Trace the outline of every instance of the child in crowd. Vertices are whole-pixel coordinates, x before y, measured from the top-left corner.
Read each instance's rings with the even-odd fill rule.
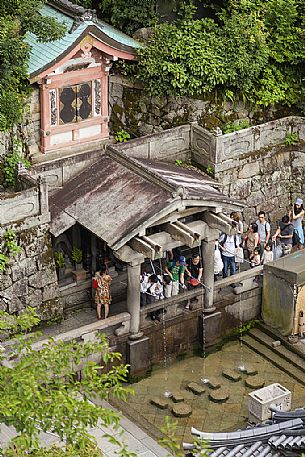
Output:
[[[253,252],[250,257],[251,265],[252,268],[260,265],[261,264],[261,260],[260,255],[259,248],[255,248]]]
[[[273,253],[270,244],[267,244],[265,247],[262,257],[261,262],[263,265],[269,262],[273,261]]]

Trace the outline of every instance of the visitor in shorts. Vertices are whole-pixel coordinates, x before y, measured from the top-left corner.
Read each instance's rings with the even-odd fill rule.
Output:
[[[258,227],[258,232],[260,240],[260,253],[262,254],[270,238],[270,225],[268,221],[266,219],[266,215],[264,211],[260,211],[258,214],[258,218],[256,222],[256,223]]]
[[[186,259],[184,256],[180,256],[178,260],[170,260],[168,263],[167,268],[166,266],[165,271],[169,276],[172,282],[171,285],[171,291],[170,295],[173,296],[178,295],[179,291],[180,284],[182,288],[186,288],[186,287],[184,283],[184,276],[186,263]],[[167,289],[167,293],[169,293],[168,288]]]

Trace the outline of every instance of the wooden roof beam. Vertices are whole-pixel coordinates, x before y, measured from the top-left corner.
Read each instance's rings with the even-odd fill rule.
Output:
[[[161,246],[153,243],[153,242],[146,237],[133,237],[128,243],[129,246],[134,250],[143,255],[147,258],[154,260],[154,259],[162,257],[162,255],[163,251]]]
[[[220,213],[216,214],[209,211],[207,211],[203,213],[202,217],[203,221],[207,223],[210,228],[216,229],[221,231],[229,235],[236,233],[234,228],[231,222],[231,219],[224,215]]]
[[[172,237],[174,240],[184,242],[182,243],[190,247],[193,247],[195,239],[194,238],[189,231],[187,231],[183,228],[179,227],[176,223],[169,223],[165,225],[165,231],[169,233]]]

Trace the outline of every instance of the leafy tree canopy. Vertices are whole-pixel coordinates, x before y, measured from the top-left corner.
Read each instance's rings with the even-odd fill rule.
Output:
[[[135,70],[136,78],[143,81],[149,92],[155,95],[167,94],[172,95],[189,95],[193,96],[204,95],[216,91],[228,99],[241,98],[262,105],[281,103],[289,106],[301,103],[304,95],[303,85],[305,74],[304,60],[305,56],[305,8],[303,0],[227,0],[214,18],[193,19],[195,8],[189,4],[182,6],[182,17],[173,23],[158,24],[155,28],[153,39],[139,51],[139,62]]]
[[[27,82],[27,66],[30,50],[28,45],[25,40],[25,36],[27,32],[31,32],[35,33],[40,41],[44,42],[60,38],[64,34],[65,28],[64,24],[60,24],[53,18],[45,17],[40,14],[41,8],[46,0],[1,0],[0,5],[0,131],[7,130],[20,121],[22,116],[25,99],[29,92],[29,86]]]
[[[33,338],[28,335],[26,339],[23,335],[39,322],[33,308],[27,308],[26,312],[17,317],[0,311],[0,336],[19,333],[19,337],[15,337],[10,340],[11,362],[6,364],[5,353],[0,354],[0,389],[1,393],[0,412],[0,423],[15,427],[17,434],[8,449],[0,449],[0,457],[24,457],[28,455],[37,457],[103,457],[88,429],[97,426],[98,422],[104,425],[117,427],[120,418],[116,412],[93,404],[88,399],[108,400],[110,394],[124,400],[130,389],[122,386],[122,382],[126,379],[128,368],[120,363],[121,355],[110,351],[105,337],[101,336],[97,341],[84,343],[56,341],[51,340],[39,350],[32,349]],[[67,444],[63,449],[54,446],[50,449],[42,448],[38,436],[41,431],[54,433]],[[77,380],[76,374],[78,365],[91,354],[100,355],[101,365],[91,361],[86,362],[81,380]],[[122,445],[120,456],[132,455]],[[121,445],[114,437],[105,435],[114,443]]]

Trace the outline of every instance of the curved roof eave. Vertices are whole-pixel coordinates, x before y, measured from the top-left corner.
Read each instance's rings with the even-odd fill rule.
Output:
[[[100,41],[106,46],[109,47],[109,53],[115,54],[123,58],[131,60],[136,60],[136,53],[135,48],[119,43],[102,32],[98,27],[93,24],[87,26],[85,30],[62,52],[54,59],[43,66],[34,71],[29,74],[29,79],[31,83],[35,82],[42,77],[44,72],[57,64],[60,64],[62,60],[72,52],[81,42],[86,36],[90,34]],[[45,46],[49,45],[45,42]]]

